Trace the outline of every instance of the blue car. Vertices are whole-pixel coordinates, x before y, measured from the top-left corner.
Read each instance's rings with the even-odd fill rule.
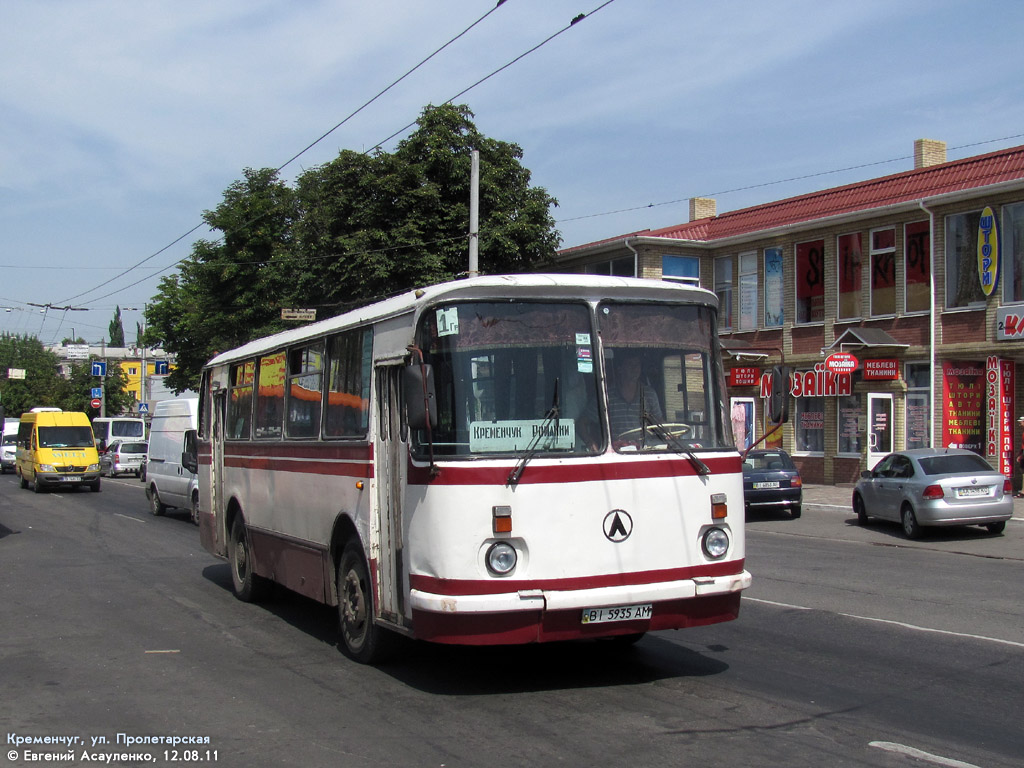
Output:
[[[800,518],[802,511],[802,480],[798,470],[789,454],[781,449],[759,449],[749,451],[744,458],[743,465],[744,498],[746,511],[774,511],[787,513],[793,518]]]

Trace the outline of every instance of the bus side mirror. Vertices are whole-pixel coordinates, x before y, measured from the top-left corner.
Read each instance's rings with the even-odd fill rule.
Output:
[[[771,391],[767,406],[767,414],[769,422],[773,424],[781,424],[788,421],[789,411],[790,376],[792,370],[786,366],[775,366],[772,370],[772,378]]]
[[[183,452],[181,456],[181,466],[192,474],[198,474],[198,461],[197,434],[196,430],[185,430],[183,441]]]
[[[435,385],[432,366],[425,364],[414,363],[404,367],[403,378],[403,387],[407,419],[410,428],[417,429],[433,428],[437,426],[437,411]]]

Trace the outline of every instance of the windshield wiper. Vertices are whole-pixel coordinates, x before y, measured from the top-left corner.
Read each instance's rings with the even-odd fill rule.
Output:
[[[642,414],[642,422],[659,438],[664,441],[675,452],[688,458],[700,476],[709,475],[711,470],[689,447],[685,445],[662,424],[645,410]]]
[[[514,489],[529,462],[537,453],[541,439],[551,434],[557,435],[559,423],[559,379],[555,378],[553,401],[534,438],[516,465],[510,472],[507,479],[506,485]],[[548,428],[553,422],[555,431],[550,432]]]

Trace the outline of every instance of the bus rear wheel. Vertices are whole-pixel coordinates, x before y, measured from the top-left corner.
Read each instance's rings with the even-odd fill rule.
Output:
[[[386,656],[392,637],[390,632],[374,623],[374,607],[372,586],[367,565],[361,548],[356,540],[345,544],[338,566],[336,579],[341,649],[349,658],[364,664],[372,664],[381,660]]]

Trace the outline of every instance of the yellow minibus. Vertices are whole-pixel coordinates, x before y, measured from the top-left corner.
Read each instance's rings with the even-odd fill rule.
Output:
[[[64,485],[88,485],[92,491],[100,492],[100,465],[92,429],[86,413],[39,409],[24,413],[20,420],[17,442],[16,472],[19,477],[21,488],[27,489],[31,483],[37,494],[49,488]]]

